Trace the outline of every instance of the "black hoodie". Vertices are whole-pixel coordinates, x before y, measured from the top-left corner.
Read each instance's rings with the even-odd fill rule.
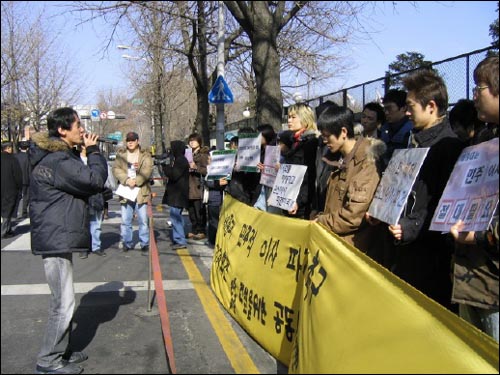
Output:
[[[174,207],[183,208],[187,209],[189,205],[189,163],[184,155],[186,147],[183,141],[171,141],[171,160],[170,164],[162,165],[164,174],[168,179],[164,196],[163,197],[162,203]]]

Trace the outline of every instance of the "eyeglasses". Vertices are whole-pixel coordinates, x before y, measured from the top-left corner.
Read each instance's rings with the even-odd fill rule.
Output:
[[[472,91],[474,92],[472,93],[476,95],[479,94],[481,90],[488,88],[490,87],[488,86],[475,86]]]

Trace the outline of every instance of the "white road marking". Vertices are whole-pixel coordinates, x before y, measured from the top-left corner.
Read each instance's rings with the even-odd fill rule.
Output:
[[[148,290],[148,283],[146,279],[142,281],[121,281],[99,282],[90,282],[74,283],[74,289],[76,294],[109,292],[117,292],[130,291],[139,292]],[[18,285],[1,285],[1,295],[4,296],[14,295],[18,296],[23,295],[47,295],[51,293],[47,284],[22,284]],[[163,286],[164,290],[182,290],[193,289],[193,286],[190,280],[163,280]],[[154,290],[154,282],[151,280],[151,290]]]

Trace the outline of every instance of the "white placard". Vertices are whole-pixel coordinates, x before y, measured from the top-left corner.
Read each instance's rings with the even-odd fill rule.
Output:
[[[260,160],[261,140],[262,136],[260,133],[239,133],[238,138],[238,149],[237,158],[238,170],[242,171],[251,172],[258,172],[257,164],[261,161]]]
[[[393,154],[378,186],[368,211],[369,215],[383,222],[394,225],[398,223],[399,219],[408,199],[412,187],[430,148],[413,148],[411,149],[396,149]]]
[[[261,172],[260,184],[270,187],[273,187],[277,174],[276,166],[279,162],[280,158],[280,146],[274,146],[266,145],[264,161],[264,168]]]
[[[304,178],[305,173],[307,169],[307,166],[291,164],[281,164],[277,174],[271,194],[269,198],[268,205],[280,208],[288,211],[292,209],[300,190],[300,187]]]
[[[210,152],[210,162],[207,167],[207,171],[206,180],[217,180],[225,177],[230,179],[232,174],[236,158],[236,150],[218,150]]]
[[[436,209],[429,230],[448,232],[459,219],[464,221],[464,231],[479,231],[486,230],[492,218],[499,199],[499,139],[495,138],[489,141],[465,148],[462,152],[456,163]]]

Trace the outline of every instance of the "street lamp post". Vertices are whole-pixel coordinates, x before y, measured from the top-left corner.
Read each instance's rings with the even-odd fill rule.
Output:
[[[136,61],[143,60],[151,65],[154,82],[154,87],[153,94],[154,92],[153,106],[156,110],[151,110],[152,116],[154,141],[155,145],[155,154],[161,155],[165,153],[163,138],[163,97],[162,93],[163,71],[161,59],[161,55],[157,53],[153,55],[153,59],[125,54],[122,55],[122,58],[132,61]],[[136,50],[135,48],[124,45],[118,45],[117,48],[122,50],[131,49]]]

